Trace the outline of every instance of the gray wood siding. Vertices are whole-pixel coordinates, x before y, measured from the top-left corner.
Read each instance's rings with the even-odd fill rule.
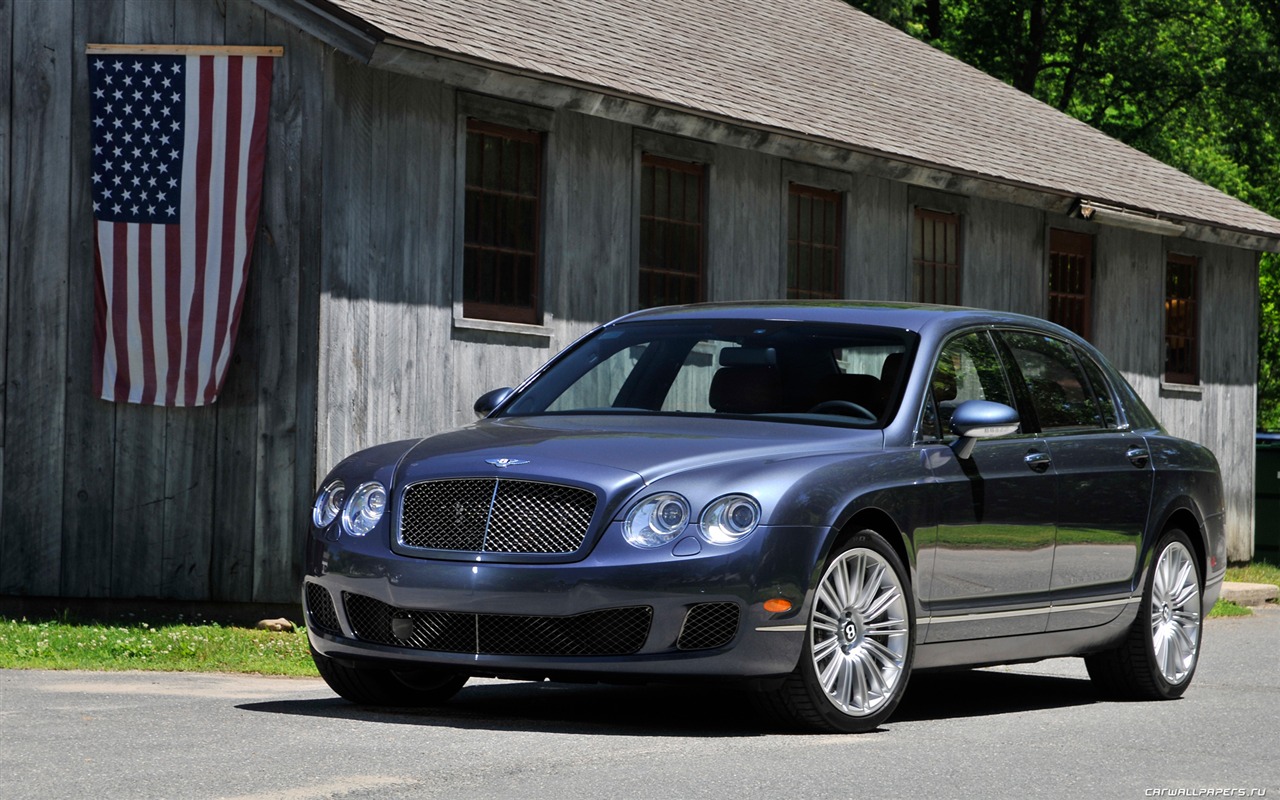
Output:
[[[1253,435],[1256,417],[1255,390],[1256,369],[1257,255],[1249,251],[1158,237],[1154,235],[1105,227],[1097,230],[1095,282],[1095,343],[1125,375],[1170,433],[1208,446],[1219,459],[1226,489],[1228,556],[1234,562],[1252,557],[1255,463]],[[1190,389],[1162,385],[1164,260],[1168,251],[1200,257],[1201,386]]]
[[[477,72],[475,67],[407,55],[384,70],[359,64],[247,0],[72,0],[44,3],[1,0],[0,183],[10,202],[0,218],[0,375],[0,594],[296,601],[302,542],[315,483],[343,456],[379,442],[427,435],[471,422],[474,398],[491,387],[516,385],[558,350],[597,324],[633,309],[637,285],[637,178],[643,150],[708,164],[707,295],[712,300],[771,299],[784,294],[787,183],[793,180],[843,192],[845,296],[859,299],[911,300],[912,208],[917,205],[962,213],[964,303],[1042,315],[1046,307],[1045,233],[1053,224],[1096,232],[1095,341],[1125,373],[1171,431],[1211,446],[1227,479],[1231,558],[1248,558],[1252,539],[1256,257],[1252,252],[1095,226],[989,195],[960,195],[968,183],[931,182],[863,156],[609,99],[585,102],[580,92],[519,77]],[[235,352],[222,397],[210,408],[169,409],[105,403],[90,391],[95,281],[89,195],[87,42],[283,44],[287,55],[275,63],[263,201]],[[527,326],[462,319],[458,283],[462,231],[458,184],[462,116],[506,105],[516,117],[545,121],[542,289],[544,324]],[[1192,393],[1161,387],[1163,258],[1169,246],[1202,258],[1202,386]]]
[[[0,218],[0,247],[6,261],[0,288],[5,381],[2,456],[3,506],[0,510],[0,593],[100,597],[157,597],[276,602],[295,601],[300,570],[300,537],[314,483],[315,327],[319,175],[317,153],[323,94],[310,73],[320,69],[325,49],[246,0],[218,4],[196,1],[15,3],[0,0],[0,27],[13,33],[0,41],[0,182],[11,198],[8,215]],[[275,67],[264,197],[236,348],[223,394],[212,408],[169,409],[103,402],[91,393],[95,277],[89,185],[89,115],[85,44],[89,42],[126,43],[283,44],[291,50]]]

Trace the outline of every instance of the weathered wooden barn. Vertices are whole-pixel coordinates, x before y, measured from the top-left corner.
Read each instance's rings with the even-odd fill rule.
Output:
[[[1229,490],[1230,557],[1245,560],[1252,547],[1258,253],[1280,250],[1280,222],[1225,196],[834,0],[488,0],[0,0],[0,185],[8,202],[0,216],[0,370],[4,373],[0,535],[0,595],[289,602],[296,598],[301,540],[316,479],[347,452],[379,441],[429,433],[470,421],[472,401],[485,389],[514,384],[590,326],[634,308],[670,302],[791,297],[921,300],[1007,309],[1052,318],[1081,331],[1111,356],[1170,430],[1211,446],[1222,463]],[[210,408],[167,408],[105,403],[90,392],[94,281],[89,188],[87,43],[283,44],[273,80],[264,197],[237,346],[222,397]]]

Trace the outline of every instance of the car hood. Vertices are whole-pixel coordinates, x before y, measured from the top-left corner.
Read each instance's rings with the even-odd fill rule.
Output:
[[[611,415],[555,415],[484,420],[468,427],[420,440],[404,456],[397,477],[399,483],[449,476],[491,476],[516,477],[595,485],[612,494],[631,484],[633,489],[679,472],[735,462],[763,464],[796,458],[883,448],[883,432],[748,420],[699,417]],[[508,459],[506,467],[491,463],[495,459]]]

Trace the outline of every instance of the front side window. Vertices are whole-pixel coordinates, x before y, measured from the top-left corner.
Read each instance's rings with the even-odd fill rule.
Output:
[[[1193,257],[1169,253],[1167,257],[1164,308],[1164,334],[1165,354],[1164,379],[1167,383],[1186,384],[1199,384],[1198,350],[1198,260]]]
[[[1051,228],[1049,238],[1048,302],[1048,319],[1088,339],[1091,331],[1093,241],[1092,235]]]
[[[916,301],[924,303],[959,305],[961,301],[960,215],[916,207],[914,219],[913,245],[914,293]]]
[[[1042,431],[1071,430],[1106,427],[1104,414],[1073,348],[1065,342],[1046,335],[1012,331],[1002,334],[1028,392]]]
[[[839,193],[792,183],[789,188],[787,291],[787,299],[837,299],[841,297],[841,197]]]
[[[646,153],[642,157],[639,250],[640,248],[638,305],[642,308],[697,302],[705,298],[705,165],[657,157]]]
[[[521,130],[470,119],[467,123],[464,220],[463,313],[465,317],[539,324],[540,240],[542,194],[542,134],[535,131]]]
[[[943,438],[952,435],[950,421],[956,407],[967,400],[984,400],[1014,406],[1001,360],[988,333],[984,331],[975,331],[952,338],[942,349],[933,370],[921,428],[922,435],[928,438]]]

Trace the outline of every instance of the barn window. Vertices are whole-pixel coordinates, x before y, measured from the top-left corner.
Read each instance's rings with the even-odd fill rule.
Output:
[[[787,292],[788,299],[835,299],[841,297],[841,197],[839,193],[791,183],[789,191]]]
[[[1048,302],[1048,319],[1088,339],[1091,335],[1093,236],[1086,234],[1051,228],[1049,238]]]
[[[914,220],[913,253],[915,298],[918,302],[954,305],[959,305],[961,300],[960,225],[960,216],[956,214],[916,208]]]
[[[639,260],[639,306],[643,308],[701,301],[705,294],[705,167],[701,164],[679,161],[643,154],[641,168],[640,251]]]
[[[471,119],[467,121],[465,200],[464,220],[463,313],[466,317],[534,324],[539,323],[540,236],[542,195],[542,135],[535,131],[511,128]]]
[[[1198,360],[1198,260],[1191,256],[1168,254],[1166,260],[1164,311],[1165,322],[1164,329],[1165,355],[1164,379],[1167,383],[1186,384],[1195,384],[1199,383]]]

